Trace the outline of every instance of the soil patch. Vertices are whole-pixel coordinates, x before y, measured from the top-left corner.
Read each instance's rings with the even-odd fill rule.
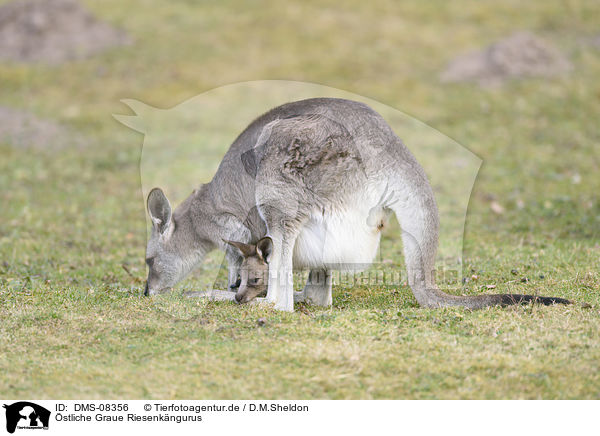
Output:
[[[64,126],[54,121],[41,119],[28,112],[0,106],[0,143],[7,143],[17,148],[54,149],[72,145],[81,145],[82,141],[80,136],[72,132]]]
[[[439,78],[444,82],[474,82],[484,86],[498,84],[513,78],[536,77],[549,77],[564,74],[572,69],[572,64],[560,51],[547,41],[528,32],[518,32],[483,49],[461,55],[450,62]]]
[[[131,40],[125,32],[97,19],[85,8],[75,0],[16,0],[0,6],[0,60],[20,62],[41,62],[51,64],[59,64],[66,61],[90,57],[112,47],[130,44]]]

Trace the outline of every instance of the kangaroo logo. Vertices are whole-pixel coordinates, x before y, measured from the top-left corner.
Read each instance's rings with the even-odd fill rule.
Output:
[[[2,405],[6,410],[6,428],[9,433],[14,433],[17,428],[22,429],[48,429],[50,416],[51,412],[45,408],[34,403],[22,401],[7,405]]]

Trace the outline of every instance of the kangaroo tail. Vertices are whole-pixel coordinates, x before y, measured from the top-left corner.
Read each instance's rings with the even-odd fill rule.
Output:
[[[557,304],[572,304],[571,301],[563,298],[516,294],[499,294],[466,296],[458,296],[447,294],[436,288],[425,290],[421,290],[415,294],[425,295],[427,297],[419,302],[421,306],[434,308],[456,306],[465,307],[471,309],[479,309],[492,306],[506,306],[533,303],[541,304],[547,306]],[[413,283],[413,293],[415,288]]]
[[[438,307],[461,306],[473,309],[478,309],[491,306],[504,306],[528,303],[538,303],[546,305],[558,304],[571,304],[571,301],[561,298],[514,294],[503,294],[468,296],[458,296],[447,294],[438,289],[434,280],[434,266],[438,243],[439,221],[437,207],[433,193],[424,172],[415,159],[410,166],[410,174],[406,174],[400,179],[396,178],[398,191],[405,194],[387,207],[393,209],[400,223],[402,229],[403,247],[409,284],[419,304],[425,307]]]

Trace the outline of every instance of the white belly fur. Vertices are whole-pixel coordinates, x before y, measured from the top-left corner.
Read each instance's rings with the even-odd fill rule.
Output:
[[[360,271],[366,269],[372,262],[376,255],[381,235],[381,229],[380,224],[385,222],[387,215],[384,209],[379,208],[375,209],[364,207],[352,207],[342,211],[334,211],[323,214],[314,213],[299,235],[294,248],[293,263],[295,269],[318,268],[328,267],[326,269]]]

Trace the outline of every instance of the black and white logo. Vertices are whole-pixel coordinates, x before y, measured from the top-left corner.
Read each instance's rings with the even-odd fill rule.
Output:
[[[14,433],[16,429],[48,429],[51,412],[45,408],[34,403],[24,401],[20,401],[9,405],[2,405],[6,410],[6,430],[10,433]]]

